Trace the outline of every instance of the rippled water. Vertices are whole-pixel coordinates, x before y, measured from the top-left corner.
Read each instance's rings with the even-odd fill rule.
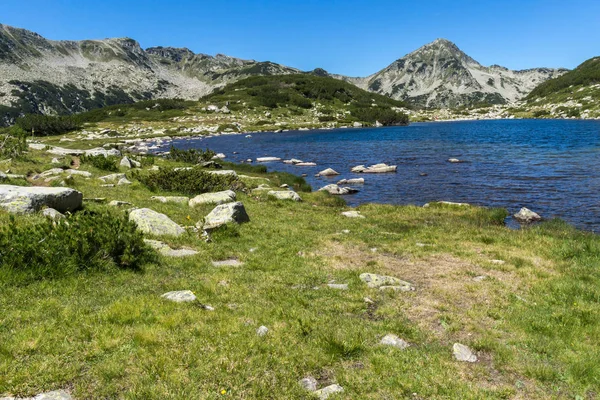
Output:
[[[421,205],[427,202],[441,200],[463,202],[491,207],[503,207],[513,214],[523,205],[547,218],[559,217],[585,230],[600,231],[600,121],[550,120],[500,120],[486,121],[415,123],[405,127],[397,127],[298,132],[252,134],[252,139],[241,135],[233,135],[191,140],[176,141],[175,145],[180,148],[205,147],[226,154],[229,161],[237,161],[264,156],[272,156],[316,162],[318,167],[297,167],[278,162],[265,164],[271,170],[281,170],[297,174],[308,173],[307,181],[316,189],[343,178],[364,177],[366,181],[358,194],[343,197],[352,205],[368,202]],[[362,164],[368,165],[382,162],[399,166],[396,174],[355,174],[350,172],[351,167]],[[312,175],[330,166],[342,175],[331,178],[316,178]],[[448,158],[458,158],[467,162],[459,164],[448,163]]]

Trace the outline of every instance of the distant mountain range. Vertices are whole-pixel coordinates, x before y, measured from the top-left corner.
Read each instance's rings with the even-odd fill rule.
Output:
[[[145,50],[134,40],[128,38],[78,41],[56,41],[48,40],[33,32],[0,24],[0,122],[6,123],[24,113],[63,114],[83,111],[104,106],[157,98],[174,98],[195,99],[211,93],[214,89],[250,76],[291,74],[303,73],[299,70],[274,63],[240,59],[223,55],[196,54],[186,48],[153,47]],[[377,73],[365,78],[354,78],[331,74],[319,69],[309,73],[330,76],[347,81],[361,88],[421,107],[443,108],[480,103],[506,103],[524,97],[540,83],[566,73],[565,69],[540,68],[521,71],[512,71],[499,66],[483,67],[447,40],[439,39],[403,57]]]

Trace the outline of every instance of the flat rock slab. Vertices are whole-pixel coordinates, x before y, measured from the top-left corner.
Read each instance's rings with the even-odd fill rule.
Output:
[[[281,158],[277,157],[259,157],[255,159],[257,160],[255,161],[260,162],[268,162],[281,161]]]
[[[205,170],[201,172],[203,172],[215,175],[230,175],[234,177],[238,177],[237,173],[235,171],[231,170]]]
[[[233,202],[220,205],[214,208],[205,218],[203,223],[200,222],[196,225],[206,230],[214,229],[229,223],[241,223],[250,221],[242,202]]]
[[[161,296],[161,297],[171,301],[180,303],[183,302],[192,302],[196,300],[196,297],[192,291],[188,290],[184,290],[180,291],[174,291],[168,292],[162,295]]]
[[[298,202],[302,201],[302,198],[294,191],[289,190],[287,191],[270,191],[266,194],[270,197],[277,198],[275,199],[282,200],[290,200]]]
[[[171,203],[182,204],[186,204],[191,200],[187,197],[183,196],[153,196],[149,199],[153,200],[158,201],[162,203]]]
[[[368,287],[373,288],[379,288],[383,286],[393,286],[406,287],[406,291],[414,290],[414,286],[410,283],[399,279],[394,277],[381,275],[372,273],[362,273],[359,277],[362,281],[366,283]]]
[[[344,216],[350,218],[365,218],[365,216],[361,215],[359,211],[346,211],[341,213]]]
[[[0,398],[0,400],[71,400],[73,399],[70,394],[63,390],[56,390],[58,391],[53,391],[39,394],[34,397],[23,398],[9,397],[4,397]]]
[[[343,392],[345,390],[340,385],[334,384],[321,389],[314,392],[318,397],[321,400],[325,400],[327,399],[334,394]]]
[[[365,179],[363,178],[353,178],[351,179],[343,179],[337,182],[337,185],[360,184],[364,184],[365,183]]]
[[[0,185],[0,208],[12,213],[32,213],[38,211],[44,207],[52,208],[62,213],[67,212],[71,212],[81,207],[84,195],[80,192],[69,188],[45,187],[27,187],[8,185]]]
[[[229,260],[213,261],[212,260],[212,265],[215,267],[239,267],[244,265],[243,263],[236,259],[227,259]]]
[[[318,190],[319,191],[324,191],[329,193],[333,195],[342,195],[353,194],[359,192],[359,190],[353,188],[347,187],[341,187],[336,184],[331,184],[323,187]]]
[[[188,203],[190,207],[194,207],[198,205],[209,204],[216,204],[218,205],[236,201],[236,193],[231,190],[227,190],[218,192],[201,194],[191,199],[190,199]]]
[[[144,239],[144,242],[150,246],[155,249],[161,254],[168,257],[183,257],[192,256],[198,254],[198,251],[190,249],[173,249],[165,243],[157,240]]]
[[[342,290],[348,290],[348,284],[339,284],[331,283],[326,285],[331,289]]]
[[[153,210],[146,208],[132,210],[129,215],[129,219],[137,224],[138,228],[143,232],[155,235],[179,236],[185,233],[185,229],[177,224],[164,214],[159,213]]]
[[[477,357],[470,348],[464,345],[456,342],[453,346],[453,354],[456,360],[466,362],[470,362],[472,363],[477,361]]]
[[[116,174],[105,175],[107,176],[99,177],[98,179],[105,183],[110,182],[116,182],[122,179],[126,178],[126,174],[122,173],[114,173]]]
[[[388,335],[384,336],[380,342],[380,344],[388,346],[397,347],[395,348],[405,349],[410,346],[407,342],[395,335],[391,334],[386,334]]]

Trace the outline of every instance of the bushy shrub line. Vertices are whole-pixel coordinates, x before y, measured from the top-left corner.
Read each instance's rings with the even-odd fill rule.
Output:
[[[186,195],[192,196],[204,193],[219,191],[230,189],[240,189],[241,182],[237,181],[237,177],[230,175],[222,175],[212,174],[205,171],[200,167],[196,167],[188,169],[162,168],[158,171],[140,172],[134,173],[135,178],[151,190],[154,191],[161,191],[174,192]]]
[[[166,158],[169,159],[180,162],[195,164],[211,160],[215,155],[216,153],[208,149],[204,151],[200,149],[195,149],[181,150],[171,146],[169,153]]]
[[[117,164],[118,158],[113,156],[106,157],[102,155],[88,156],[90,155],[83,155],[80,157],[80,161],[85,164],[90,164],[96,168],[106,171],[115,172],[119,170]]]

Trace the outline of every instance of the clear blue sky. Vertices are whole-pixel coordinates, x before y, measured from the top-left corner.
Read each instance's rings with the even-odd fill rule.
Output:
[[[393,0],[264,0],[260,1],[224,0],[201,1],[187,0],[158,1],[152,0],[1,0],[0,23],[30,29],[50,39],[76,40],[126,36],[138,40],[143,47],[162,46],[187,47],[196,52],[211,54],[221,53],[242,58],[273,61],[305,70],[321,67],[331,72],[355,76],[365,76],[376,72],[402,56],[439,37],[453,41],[464,51],[484,65],[499,64],[512,69],[539,67],[563,67],[572,68],[587,59],[600,54],[600,0],[415,0],[411,1]]]

